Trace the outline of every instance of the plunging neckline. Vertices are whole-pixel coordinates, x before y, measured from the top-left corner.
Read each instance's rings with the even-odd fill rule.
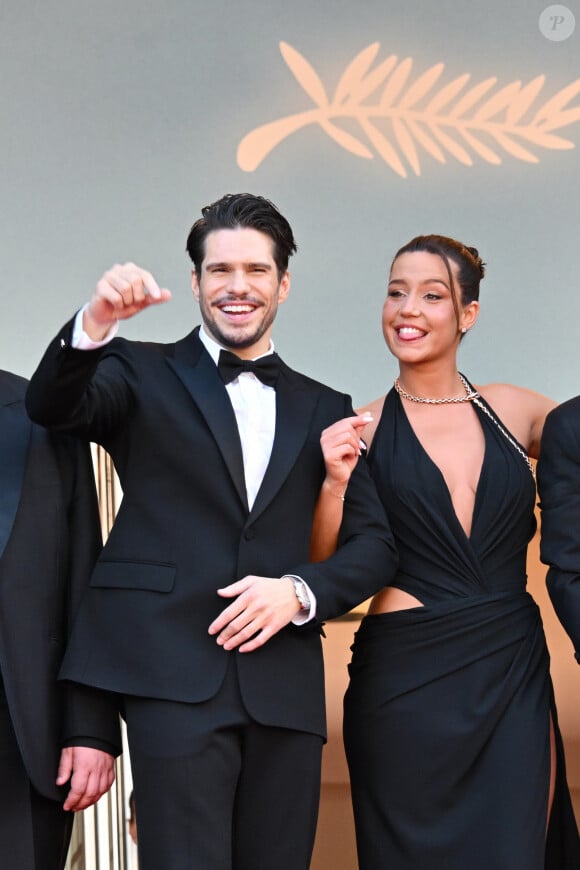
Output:
[[[406,425],[410,431],[413,439],[436,473],[442,484],[453,516],[458,527],[467,541],[471,544],[478,508],[480,490],[488,457],[489,447],[487,430],[483,420],[475,405],[472,406],[482,431],[484,439],[484,450],[474,494],[473,507],[471,515],[470,530],[468,534],[460,520],[454,505],[450,489],[446,479],[440,468],[430,455],[415,431],[404,407],[400,396],[395,392],[396,398],[403,415]]]

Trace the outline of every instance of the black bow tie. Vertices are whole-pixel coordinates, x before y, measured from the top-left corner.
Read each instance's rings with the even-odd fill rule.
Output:
[[[266,385],[274,387],[278,378],[280,367],[280,358],[274,353],[270,354],[255,361],[243,359],[232,353],[226,350],[221,350],[219,356],[218,367],[219,373],[225,385],[230,382],[243,372],[251,372]]]

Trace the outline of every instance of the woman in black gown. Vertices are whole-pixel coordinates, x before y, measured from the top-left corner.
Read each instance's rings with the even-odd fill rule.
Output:
[[[535,530],[535,481],[528,455],[536,458],[545,415],[555,404],[541,395],[503,383],[474,388],[456,369],[457,345],[477,319],[479,282],[485,270],[477,252],[443,236],[417,237],[396,254],[382,317],[386,343],[401,365],[394,388],[357,417],[334,424],[322,437],[328,472],[319,504],[313,549],[314,558],[322,558],[335,546],[348,476],[357,460],[360,436],[369,444],[368,462],[397,541],[401,564],[395,580],[375,596],[355,638],[345,709],[344,734],[351,779],[360,869],[373,870],[579,870],[580,844],[569,797],[549,671],[549,659],[538,609],[526,589],[526,547]]]

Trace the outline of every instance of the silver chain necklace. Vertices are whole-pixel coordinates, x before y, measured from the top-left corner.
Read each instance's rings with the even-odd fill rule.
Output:
[[[410,401],[423,404],[454,404],[474,401],[480,394],[473,390],[462,375],[458,373],[460,379],[466,393],[465,395],[456,397],[436,398],[426,398],[413,395],[404,390],[401,386],[397,377],[394,382],[394,387],[399,396]]]
[[[458,373],[461,382],[466,392],[465,396],[441,398],[428,398],[415,396],[410,394],[401,387],[398,378],[394,380],[394,387],[399,396],[413,402],[424,404],[457,404],[472,401],[493,422],[500,432],[512,446],[522,457],[526,463],[534,479],[535,479],[535,472],[534,467],[528,455],[510,435],[481,400],[480,395],[477,391],[473,390],[462,375]]]

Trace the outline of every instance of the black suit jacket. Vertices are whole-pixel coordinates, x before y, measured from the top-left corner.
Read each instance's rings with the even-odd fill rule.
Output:
[[[541,535],[541,560],[550,566],[547,577],[547,585],[556,613],[570,637],[575,648],[576,658],[580,663],[580,396],[558,406],[548,415],[544,429],[538,466],[538,484],[542,514]]]
[[[53,436],[29,421],[24,408],[25,380],[0,370],[0,670],[6,696],[25,767],[35,788],[49,798],[62,799],[64,792],[55,786],[59,754],[66,736],[86,738],[77,742],[119,752],[120,740],[117,714],[109,699],[81,687],[65,690],[56,683],[69,628],[101,545],[98,513],[92,470],[86,445],[67,437]]]
[[[185,701],[202,701],[215,695],[223,679],[228,655],[208,634],[208,626],[226,604],[215,591],[248,574],[276,577],[289,572],[303,577],[317,597],[319,620],[300,628],[287,626],[258,651],[239,655],[239,683],[249,712],[262,723],[325,734],[325,723],[320,621],[341,614],[391,580],[397,561],[387,521],[363,462],[358,464],[347,493],[339,550],[325,563],[308,564],[312,516],[325,471],[319,441],[323,428],[352,411],[349,398],[283,366],[276,389],[276,430],[272,456],[252,511],[248,511],[240,441],[232,405],[213,362],[195,332],[173,345],[147,344],[117,339],[97,352],[70,349],[71,321],[52,343],[31,382],[27,402],[32,417],[45,425],[71,431],[102,444],[113,457],[124,493],[122,504],[80,610],[62,672],[67,679],[123,693]]]

